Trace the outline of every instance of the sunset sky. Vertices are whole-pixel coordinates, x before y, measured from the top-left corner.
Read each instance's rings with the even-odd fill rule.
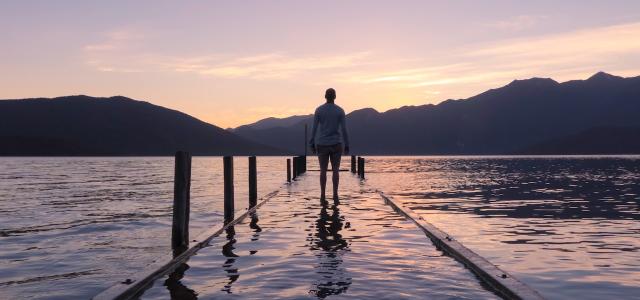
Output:
[[[506,85],[515,78],[550,77],[560,81],[585,78],[600,70],[623,76],[640,76],[640,1],[179,1],[7,1],[0,1],[0,99],[58,96],[80,94],[95,96],[121,95],[179,110],[222,127],[233,127],[270,116],[278,117],[310,113],[322,102],[325,88],[334,87],[338,94],[338,102],[347,112],[369,106],[381,111],[401,106],[437,103],[450,98],[466,98],[490,88]]]

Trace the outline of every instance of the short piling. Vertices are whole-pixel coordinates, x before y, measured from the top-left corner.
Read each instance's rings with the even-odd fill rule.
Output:
[[[189,244],[189,226],[190,204],[190,192],[191,170],[191,156],[188,152],[178,151],[175,155],[174,193],[173,213],[172,232],[172,248],[174,252],[179,252],[183,249],[187,249]]]
[[[351,173],[356,173],[356,157],[355,155],[351,155]]]
[[[226,156],[223,158],[224,178],[224,218],[225,224],[234,219],[234,181],[233,170],[233,156]]]
[[[358,157],[357,160],[358,168],[357,172],[358,176],[360,179],[364,179],[365,177],[365,159],[362,157]]]
[[[301,157],[302,166],[301,173],[305,173],[306,171],[306,155],[302,156]]]
[[[295,180],[298,176],[299,174],[299,165],[298,167],[299,161],[297,156],[295,156],[291,159],[293,159],[293,177]]]
[[[297,176],[298,169],[297,168],[297,157],[293,157],[292,160],[292,170],[293,174],[292,179],[295,180]]]
[[[291,182],[291,159],[286,159],[287,176],[287,182]]]
[[[298,161],[298,176],[302,174],[303,174],[303,163],[302,156],[299,156],[297,157]]]
[[[300,166],[300,174],[302,174],[306,173],[306,156],[302,155],[304,156],[299,156]]]
[[[307,152],[309,147],[307,143],[307,134],[308,130],[307,129],[308,126],[305,122],[304,127],[304,154],[306,158]]]
[[[249,162],[249,170],[248,174],[249,190],[249,208],[251,208],[257,204],[257,163],[256,158],[255,156],[251,156],[248,158]]]

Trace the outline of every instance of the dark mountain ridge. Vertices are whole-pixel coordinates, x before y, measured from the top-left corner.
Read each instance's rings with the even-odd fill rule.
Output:
[[[347,123],[354,152],[365,154],[404,154],[408,155],[427,154],[467,155],[474,154],[510,154],[517,153],[530,146],[576,134],[598,127],[622,127],[629,128],[640,127],[640,77],[624,78],[600,72],[585,80],[574,80],[560,83],[548,78],[534,78],[514,81],[503,87],[490,90],[466,99],[448,100],[436,105],[407,106],[380,113],[370,108],[354,111],[347,115]],[[304,151],[302,140],[304,134],[302,124],[312,122],[309,118],[291,126],[260,130],[245,128],[234,132],[251,140],[285,148],[299,153]],[[585,149],[584,153],[591,153],[590,149]]]
[[[279,127],[286,127],[294,125],[313,116],[312,114],[310,115],[296,115],[284,118],[279,118],[271,117],[263,119],[253,123],[241,126],[236,129],[242,130],[242,128],[258,129],[259,130],[263,129],[267,129]],[[232,128],[231,131],[237,130]]]
[[[190,151],[193,155],[251,155],[256,154],[265,155],[280,154],[284,151],[256,143],[237,136],[218,127],[204,122],[181,112],[120,96],[101,98],[80,95],[54,98],[38,98],[0,101],[0,155],[172,155],[178,150]]]

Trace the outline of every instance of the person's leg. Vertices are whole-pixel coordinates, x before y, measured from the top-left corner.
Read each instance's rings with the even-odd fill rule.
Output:
[[[332,168],[333,195],[334,200],[338,199],[339,176],[340,163],[341,159],[342,152],[342,148],[341,146],[337,146],[335,150],[334,148],[332,152],[331,151],[330,157]]]
[[[327,172],[329,160],[329,155],[327,154],[318,152],[318,156],[320,168],[320,180],[321,196],[321,200],[325,200],[325,195],[327,176]]]

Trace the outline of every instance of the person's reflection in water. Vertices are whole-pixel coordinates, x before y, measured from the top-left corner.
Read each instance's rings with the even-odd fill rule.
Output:
[[[344,217],[341,216],[339,210],[339,200],[336,199],[329,209],[327,200],[322,200],[320,214],[315,224],[316,230],[315,234],[316,236],[311,246],[311,250],[318,251],[316,254],[320,261],[316,268],[316,272],[320,277],[319,281],[314,283],[309,293],[322,299],[328,296],[340,294],[346,292],[351,283],[351,279],[342,265],[342,256],[345,251],[349,251],[348,241],[344,240],[340,232],[344,226]],[[331,209],[331,214],[327,211]]]
[[[229,226],[226,230],[226,234],[227,242],[222,248],[222,253],[227,259],[223,265],[223,269],[227,272],[227,276],[229,280],[221,290],[228,293],[232,293],[231,288],[233,283],[237,281],[239,277],[238,269],[234,267],[237,255],[233,252],[235,243],[236,243],[234,226]]]

